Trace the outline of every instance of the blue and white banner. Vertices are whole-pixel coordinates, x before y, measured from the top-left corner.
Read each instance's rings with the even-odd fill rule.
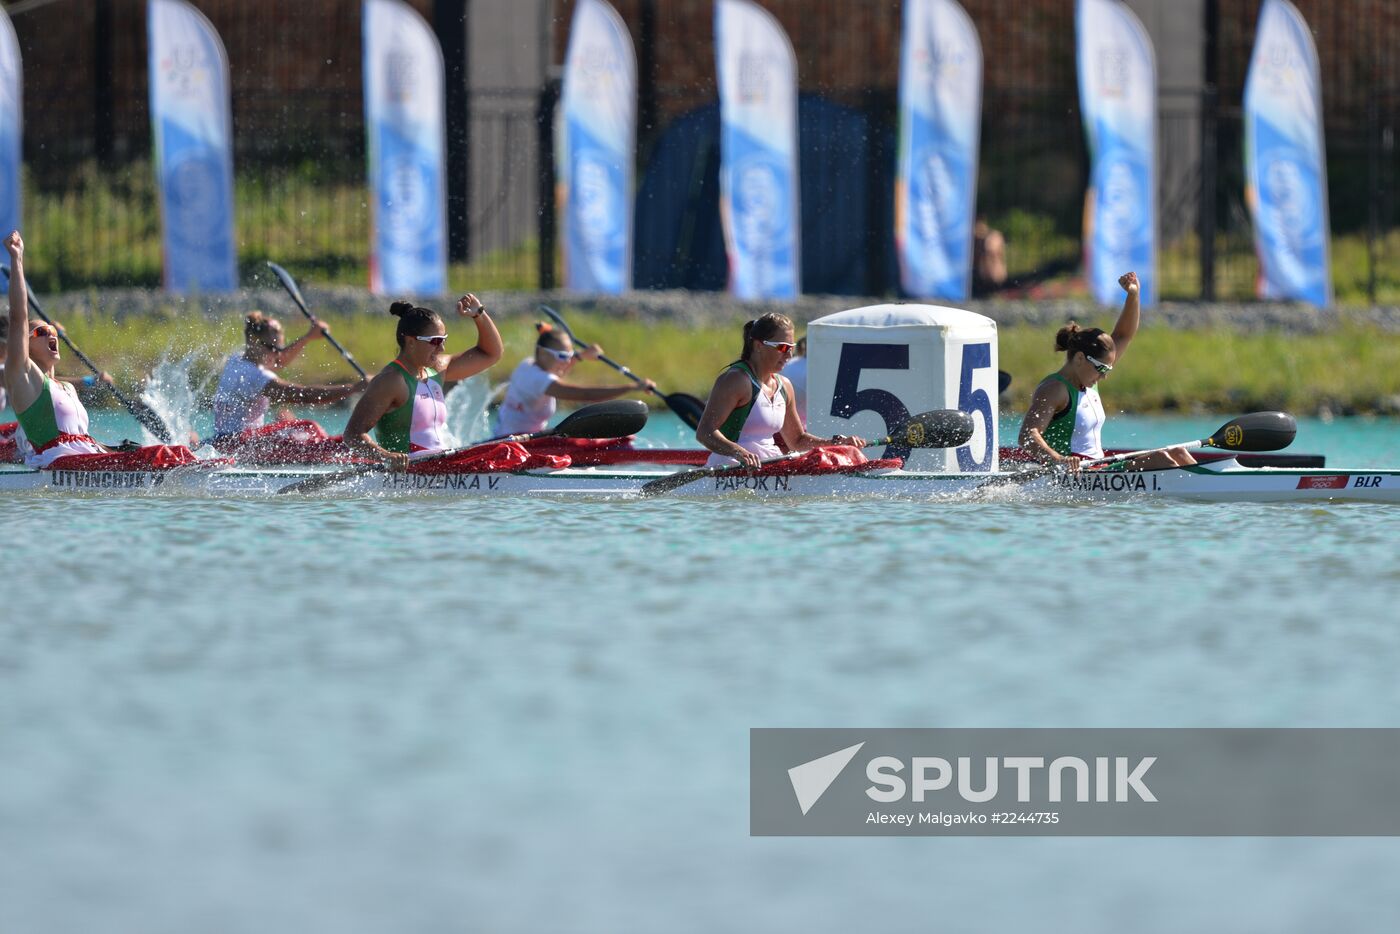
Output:
[[[22,75],[22,62],[17,37],[8,15],[0,8],[0,232],[0,236],[7,236],[9,232],[22,228],[22,182],[21,177],[23,112]]]
[[[400,0],[365,0],[363,7],[363,73],[371,204],[370,289],[377,294],[444,294],[447,289],[447,249],[445,159],[445,73],[441,47],[431,28],[413,8]]]
[[[954,0],[905,0],[899,87],[900,129],[895,209],[895,233],[903,291],[909,296],[964,300],[970,296],[981,109],[982,55],[978,34],[970,18]]]
[[[1084,243],[1087,276],[1091,295],[1102,304],[1117,305],[1124,297],[1117,279],[1126,271],[1136,271],[1141,285],[1141,302],[1154,304],[1157,294],[1157,174],[1156,151],[1157,87],[1154,50],[1149,35],[1133,12],[1118,0],[1077,0],[1076,20],[1078,73],[1081,109],[1091,159],[1090,186],[1086,196]]]
[[[233,167],[229,67],[224,47],[214,27],[197,9],[182,0],[148,0],[150,100],[163,231],[164,282],[167,289],[179,292],[227,291],[238,287],[234,228]]]
[[[563,224],[565,287],[579,291],[617,294],[631,288],[632,260],[633,179],[637,101],[636,61],[631,39],[624,21],[605,0],[580,0],[575,7],[565,65],[562,94],[562,124],[557,161],[558,196]]]
[[[730,293],[742,299],[793,298],[800,293],[800,227],[796,58],[787,35],[773,16],[751,0],[717,0],[715,18],[716,53],[721,111],[720,210],[728,258]]]
[[[1288,0],[1263,0],[1244,96],[1246,181],[1246,200],[1252,215],[1260,267],[1259,297],[1303,300],[1324,308],[1331,304],[1330,229],[1325,156],[1321,114],[1321,88],[1319,62],[1312,37],[1304,18]]]

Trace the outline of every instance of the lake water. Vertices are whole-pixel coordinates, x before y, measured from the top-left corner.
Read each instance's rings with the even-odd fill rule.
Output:
[[[0,616],[0,932],[84,932],[611,932],[1043,930],[1166,932],[1393,931],[1400,912],[1400,841],[1361,839],[769,839],[748,837],[748,729],[761,726],[1395,726],[1400,724],[1399,509],[1373,505],[1264,505],[649,501],[631,502],[111,499],[30,495],[0,499],[7,554]],[[1304,422],[1295,449],[1326,454],[1333,465],[1400,465],[1400,426],[1388,421]],[[1118,418],[1108,425],[1112,443],[1144,447],[1207,435],[1222,418]],[[647,437],[679,444],[680,426],[658,418]],[[105,414],[95,430],[109,438],[132,430]]]

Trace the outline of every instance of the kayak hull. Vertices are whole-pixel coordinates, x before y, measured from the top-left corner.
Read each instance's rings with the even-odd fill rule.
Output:
[[[941,474],[886,470],[791,475],[734,473],[702,478],[663,495],[690,498],[794,498],[861,497],[916,500],[1111,502],[1153,499],[1238,502],[1316,502],[1337,501],[1400,502],[1400,470],[1299,469],[1249,468],[1227,460],[1206,466],[1137,472],[1094,471],[1076,475],[1045,475],[1031,479],[1012,473]],[[195,496],[199,497],[266,497],[310,478],[337,472],[335,468],[257,468],[196,466],[163,471],[74,471],[0,467],[0,494],[39,492],[55,494]],[[508,473],[416,474],[368,473],[310,494],[321,497],[388,496],[494,496],[637,497],[645,483],[670,473],[663,469],[568,468],[563,470]]]

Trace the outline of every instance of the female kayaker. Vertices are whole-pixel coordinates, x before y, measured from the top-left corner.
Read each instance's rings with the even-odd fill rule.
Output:
[[[780,372],[795,350],[794,325],[785,315],[770,313],[744,324],[742,357],[724,370],[716,380],[695,434],[698,441],[712,452],[706,466],[719,466],[737,463],[756,469],[762,461],[780,456],[783,452],[774,437],[780,436],[788,451],[801,452],[827,445],[865,446],[863,438],[839,435],[826,440],[806,432],[798,417],[792,385]]]
[[[475,346],[451,356],[446,353],[447,329],[439,313],[404,301],[394,302],[389,311],[399,319],[396,331],[398,357],[374,377],[353,411],[344,433],[345,442],[361,452],[377,458],[398,470],[407,467],[410,457],[440,452],[449,448],[443,382],[465,379],[489,368],[501,359],[503,348],[500,336],[484,306],[474,294],[464,295],[456,305],[459,316],[474,320],[478,338]]]
[[[307,333],[289,345],[283,346],[284,331],[280,321],[255,310],[246,316],[244,322],[245,347],[241,353],[230,357],[225,363],[213,401],[215,421],[213,444],[217,447],[244,439],[262,427],[271,403],[305,405],[332,404],[365,389],[369,383],[364,380],[351,384],[303,386],[280,379],[275,372],[288,365],[300,355],[310,341],[323,335],[324,324],[315,319]],[[316,426],[318,435],[325,436]]]
[[[55,368],[60,358],[58,333],[54,327],[42,322],[31,325],[28,315],[28,302],[23,263],[24,244],[18,231],[13,231],[4,242],[10,257],[8,340],[5,351],[4,382],[26,443],[19,445],[26,464],[32,467],[45,467],[58,458],[72,454],[101,454],[110,451],[89,436],[88,415],[72,385],[56,378]]]
[[[631,391],[648,392],[656,387],[650,379],[641,384],[586,386],[565,382],[561,378],[571,371],[578,358],[595,360],[604,352],[596,343],[575,350],[569,335],[545,323],[537,323],[538,337],[532,356],[521,361],[512,373],[506,393],[498,412],[495,433],[501,435],[525,434],[543,431],[555,413],[557,400],[584,402],[599,402],[617,398]]]
[[[1139,282],[1135,272],[1127,272],[1118,281],[1127,294],[1120,316],[1111,334],[1097,328],[1082,328],[1071,322],[1056,334],[1056,350],[1066,354],[1062,368],[1046,377],[1035,390],[1019,434],[1019,445],[1034,459],[1077,472],[1083,462],[1105,456],[1100,434],[1106,417],[1096,384],[1116,368],[1138,331],[1140,322]],[[1127,469],[1151,469],[1190,465],[1197,462],[1186,450],[1175,448],[1139,457],[1127,463]]]

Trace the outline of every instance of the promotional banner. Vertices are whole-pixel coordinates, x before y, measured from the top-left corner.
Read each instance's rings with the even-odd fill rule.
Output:
[[[0,236],[5,236],[12,230],[21,229],[21,212],[22,188],[21,184],[23,101],[22,88],[22,63],[17,37],[7,14],[0,8]]]
[[[720,211],[729,265],[729,292],[742,299],[796,297],[800,290],[800,228],[796,57],[784,31],[770,13],[749,0],[717,0],[715,32],[721,115]]]
[[[1324,308],[1331,304],[1330,228],[1321,109],[1320,66],[1312,37],[1303,17],[1288,0],[1264,0],[1245,88],[1246,201],[1252,214],[1260,271],[1258,290],[1259,297],[1303,300]]]
[[[443,294],[447,288],[447,252],[445,159],[445,73],[441,48],[431,28],[413,8],[398,0],[365,0],[363,11],[363,74],[371,205],[370,289],[377,294]]]
[[[234,225],[232,132],[228,61],[221,40],[210,22],[197,9],[182,0],[148,0],[150,102],[163,233],[164,287],[177,292],[227,291],[238,287]]]
[[[903,292],[909,296],[965,300],[970,296],[981,109],[982,57],[979,38],[971,20],[955,0],[905,0],[900,73],[900,136],[895,198],[895,233]]]
[[[1076,13],[1077,57],[1081,109],[1091,160],[1090,183],[1086,197],[1084,240],[1087,278],[1092,296],[1103,305],[1119,305],[1123,294],[1117,280],[1126,271],[1137,271],[1143,304],[1154,304],[1157,296],[1157,177],[1156,154],[1157,88],[1155,58],[1151,40],[1137,17],[1120,0],[1078,0]]]
[[[637,98],[635,53],[625,23],[605,0],[579,0],[573,18],[562,87],[562,125],[557,165],[566,287],[574,290],[616,294],[631,288],[633,195]]]

